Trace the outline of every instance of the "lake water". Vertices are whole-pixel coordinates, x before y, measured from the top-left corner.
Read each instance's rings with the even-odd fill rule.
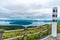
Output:
[[[29,26],[39,26],[47,24],[51,24],[52,22],[52,20],[0,20],[0,25],[18,25]]]

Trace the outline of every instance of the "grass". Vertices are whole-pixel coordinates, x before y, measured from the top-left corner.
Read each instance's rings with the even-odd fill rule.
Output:
[[[3,33],[3,39],[14,37],[19,36],[21,36],[25,33],[23,31],[19,31],[17,32],[11,32]]]
[[[27,36],[27,40],[33,40],[38,39],[42,37],[44,37],[51,34],[51,25],[47,25],[43,25],[41,29],[36,27],[35,27],[32,29],[27,29],[27,34],[31,34],[35,35]],[[20,36],[24,35],[24,30],[22,31],[11,32],[3,33],[3,39],[12,38],[13,37]],[[42,35],[38,33],[38,34],[34,34],[34,33],[37,33],[38,32],[47,30],[49,27],[48,35],[47,32],[43,32]],[[20,38],[12,39],[15,40],[24,40],[24,38],[22,37]],[[60,28],[60,23],[58,23],[58,28]],[[58,30],[58,33],[60,33],[60,30]],[[48,28],[46,27],[48,26]]]
[[[37,34],[29,36],[27,36],[27,40],[31,40],[38,39],[42,37],[44,37],[51,34],[51,25],[45,25],[44,24],[40,30],[40,28],[36,28],[36,27],[32,29],[27,30],[27,34],[33,34],[38,32],[47,30],[49,28],[48,35],[47,32],[43,32],[41,36],[41,34]],[[24,30],[22,31],[15,32],[5,33],[3,35],[3,39],[5,39],[14,37],[24,35]],[[24,40],[23,36],[22,38],[17,38],[12,40]],[[58,28],[60,28],[60,23],[58,23]],[[58,33],[60,33],[60,30],[58,30]],[[47,28],[46,26],[47,26],[49,27]]]
[[[5,39],[13,37],[20,36],[24,35],[24,30],[22,31],[11,32],[3,33],[3,39]],[[39,30],[38,28],[34,28],[34,29],[27,30],[27,34],[33,34],[40,31]]]
[[[13,37],[20,36],[24,35],[24,29],[23,31],[11,32],[3,33],[3,39],[12,38]],[[39,32],[40,32],[40,28],[36,28],[35,26],[35,28],[27,30],[27,34],[33,34]],[[27,40],[32,40],[40,38],[40,35],[41,34],[34,34],[36,35],[27,36]],[[47,30],[47,27],[45,25],[41,28],[43,30],[41,31]],[[47,36],[47,32],[43,32],[42,34],[43,34],[41,37],[43,36]],[[17,39],[12,39],[15,40],[23,40],[23,38],[15,38]],[[49,30],[48,34],[51,34],[50,30]],[[48,26],[51,27],[51,25]],[[50,32],[50,33],[49,33],[49,32]]]

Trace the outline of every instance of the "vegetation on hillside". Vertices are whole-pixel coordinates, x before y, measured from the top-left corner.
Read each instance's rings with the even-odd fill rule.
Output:
[[[40,28],[36,26],[34,27],[32,28],[34,29],[27,29],[27,34],[33,34],[35,35],[27,36],[27,40],[32,40],[40,38],[40,34],[37,32],[40,32]],[[4,33],[3,35],[3,39],[12,38],[13,37],[20,36],[24,35],[24,30],[22,31],[10,32]],[[47,26],[46,28],[47,25],[45,25],[41,26],[42,28],[41,29],[43,30],[41,31],[47,30]],[[46,36],[47,34],[47,32],[43,32],[42,34],[44,35],[41,36]],[[18,39],[13,39],[16,40],[23,40],[23,38],[16,38]],[[50,28],[51,25],[48,25]],[[39,34],[34,34],[34,33],[38,33]],[[49,33],[50,35],[50,30]],[[30,28],[30,27],[29,26],[29,28]]]
[[[38,34],[33,35],[29,36],[27,36],[27,40],[32,40],[37,39],[42,37],[42,39],[44,37],[50,34],[51,34],[51,27],[52,25],[51,24],[47,25],[48,24],[41,26],[42,27],[42,31],[46,31],[45,30],[49,29],[48,34],[46,33],[48,32],[43,32],[42,35],[42,36],[38,33]],[[24,35],[24,30],[22,31],[13,32],[5,33],[3,35],[3,39],[12,38],[13,37],[20,36]],[[32,34],[36,33],[41,31],[39,27],[38,29],[36,25],[35,27],[31,27],[34,29],[29,29],[27,30],[27,34]],[[23,38],[17,38],[12,40],[23,40],[25,38],[21,37]],[[60,28],[60,23],[58,23],[58,30],[59,28]],[[59,32],[57,33],[60,33],[60,30],[57,31]],[[29,26],[28,28],[30,28]],[[17,29],[19,29],[18,27]],[[48,27],[48,28],[47,29],[47,27]],[[20,29],[21,29],[21,28],[20,27]],[[11,30],[11,29],[10,28],[10,30]]]

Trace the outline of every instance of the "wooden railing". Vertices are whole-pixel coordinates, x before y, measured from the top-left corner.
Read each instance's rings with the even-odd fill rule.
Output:
[[[27,36],[35,35],[36,34],[40,34],[40,38],[39,39],[43,37],[43,33],[46,32],[46,35],[49,35],[49,30],[50,30],[49,26],[46,26],[47,30],[42,31],[44,30],[43,29],[40,25],[39,29],[40,27],[40,32],[39,32],[32,34],[27,34],[26,30],[27,31],[29,29],[34,29],[32,28],[28,28],[27,30],[27,28],[19,30],[11,30],[9,31],[0,30],[0,40],[13,40],[14,39],[23,37],[25,39],[23,40],[27,40]],[[13,32],[21,31],[24,30],[24,35],[20,36],[18,36],[10,38],[4,39],[2,38],[3,34],[3,33],[7,33],[8,32],[8,33]],[[37,26],[37,28],[38,28],[38,27]]]

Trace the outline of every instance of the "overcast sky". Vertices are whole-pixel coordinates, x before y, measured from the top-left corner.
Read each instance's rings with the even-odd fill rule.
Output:
[[[49,20],[47,19],[52,19],[52,8],[54,7],[58,7],[58,19],[60,16],[60,11],[59,13],[60,9],[60,0],[0,0],[0,20],[3,19],[3,20],[6,19],[10,19],[8,20],[13,19],[38,19],[36,20],[46,19]]]

